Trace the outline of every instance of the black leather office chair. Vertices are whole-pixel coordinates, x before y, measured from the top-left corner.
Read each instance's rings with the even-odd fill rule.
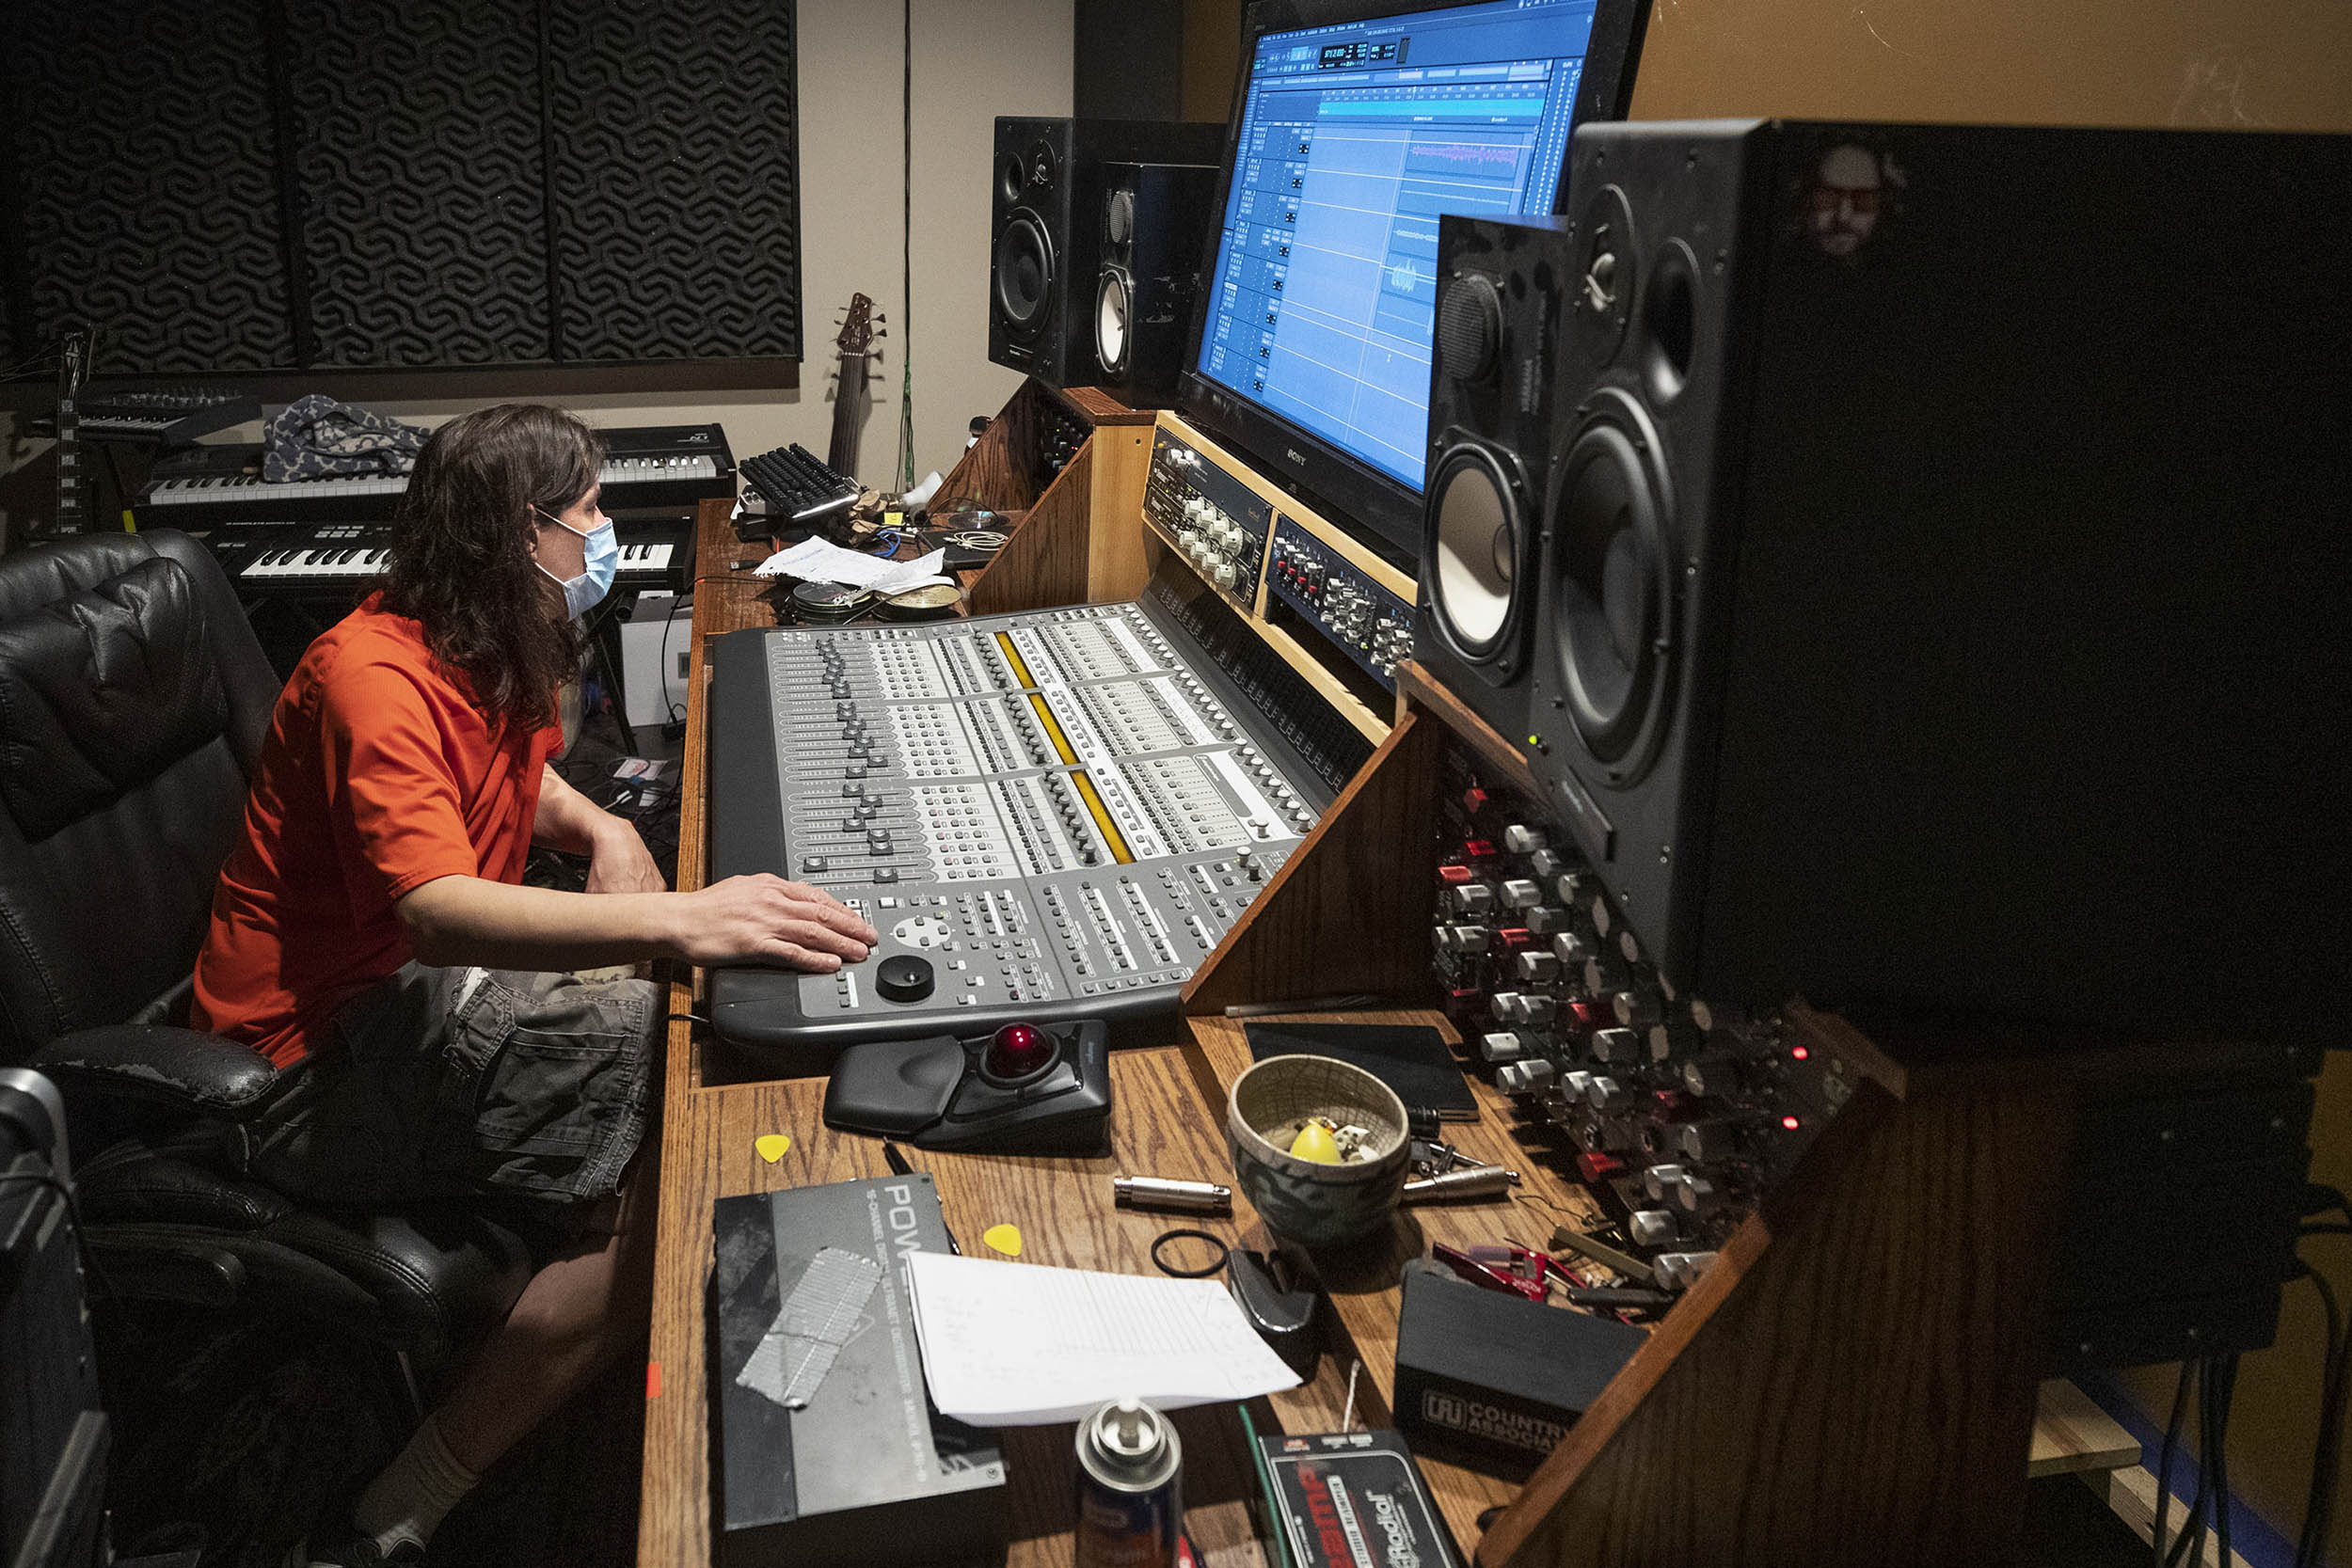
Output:
[[[99,1290],[123,1298],[320,1319],[398,1355],[409,1388],[502,1319],[531,1275],[526,1248],[513,1233],[458,1207],[434,1204],[398,1212],[341,1212],[304,1206],[238,1173],[230,1157],[237,1124],[267,1103],[278,1085],[275,1069],[246,1047],[179,1025],[219,868],[241,828],[246,796],[278,687],[218,564],[184,534],[92,536],[0,560],[0,1065],[31,1063],[63,1088],[74,1130],[80,1212]]]

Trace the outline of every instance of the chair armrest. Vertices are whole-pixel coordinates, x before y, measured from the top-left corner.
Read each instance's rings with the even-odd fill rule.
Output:
[[[171,1026],[124,1024],[81,1030],[56,1038],[36,1055],[30,1065],[57,1083],[70,1098],[76,1093],[166,1105],[242,1121],[272,1098],[279,1085],[276,1068],[251,1048],[195,1030]]]

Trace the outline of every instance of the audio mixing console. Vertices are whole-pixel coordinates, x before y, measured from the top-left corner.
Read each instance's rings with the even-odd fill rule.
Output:
[[[736,633],[713,643],[711,878],[769,871],[828,889],[883,934],[869,960],[823,976],[749,968],[715,972],[708,993],[716,1028],[729,1041],[818,1069],[855,1040],[946,1027],[963,1033],[1007,1022],[1103,1017],[1115,1027],[1172,1017],[1179,990],[1310,828],[1362,750],[1342,760],[1285,709],[1297,704],[1278,663],[1254,639],[1221,637],[1223,607],[1156,585],[1142,600],[917,626],[807,627]]]

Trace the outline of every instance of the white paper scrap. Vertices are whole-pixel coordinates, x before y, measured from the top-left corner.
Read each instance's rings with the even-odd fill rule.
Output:
[[[766,577],[783,576],[812,581],[836,583],[889,594],[951,580],[941,574],[945,550],[935,550],[914,561],[895,561],[847,549],[813,536],[769,556],[755,568],[755,575]]]
[[[1222,1282],[1105,1274],[917,1251],[907,1256],[915,1323],[930,1397],[942,1413],[982,1427],[1033,1425],[1078,1419],[1112,1399],[1134,1394],[1161,1410],[1247,1399],[1297,1386],[1300,1380],[1251,1329]]]
[[[736,1379],[738,1383],[791,1410],[806,1408],[841,1351],[860,1327],[866,1307],[882,1278],[882,1267],[870,1259],[828,1246],[816,1254]]]

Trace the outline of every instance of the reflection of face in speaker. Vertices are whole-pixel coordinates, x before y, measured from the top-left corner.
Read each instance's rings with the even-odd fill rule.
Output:
[[[1654,753],[1666,713],[1676,634],[1671,507],[1656,434],[1639,403],[1612,389],[1596,395],[1565,454],[1554,495],[1549,553],[1551,641],[1555,669],[1579,739],[1614,786],[1640,777]]]
[[[1807,224],[1823,252],[1835,257],[1851,257],[1873,233],[1878,222],[1884,182],[1879,159],[1860,146],[1846,143],[1825,152],[1806,197]]]

